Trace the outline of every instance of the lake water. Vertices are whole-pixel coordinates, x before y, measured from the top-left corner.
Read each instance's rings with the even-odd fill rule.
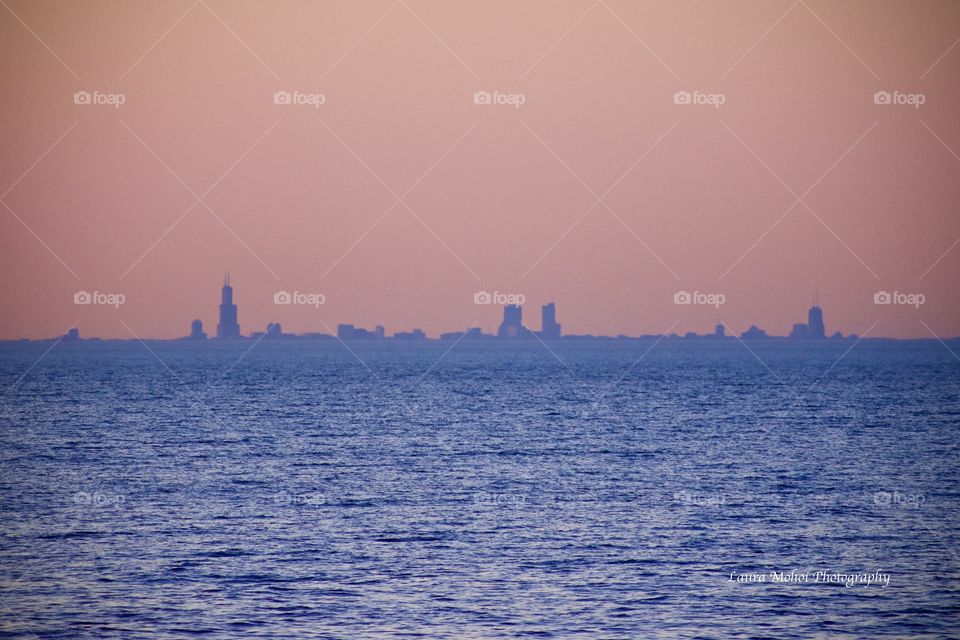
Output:
[[[715,341],[503,343],[340,343],[334,340],[306,342],[176,343],[101,342],[61,343],[39,360],[51,343],[0,344],[2,534],[0,543],[0,637],[55,638],[257,637],[268,638],[800,638],[957,637],[960,626],[960,483],[960,362],[938,342],[853,342]]]

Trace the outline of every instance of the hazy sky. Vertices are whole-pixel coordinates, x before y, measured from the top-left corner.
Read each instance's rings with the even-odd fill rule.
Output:
[[[717,318],[739,332],[753,322],[778,335],[805,318],[813,290],[819,288],[828,331],[914,338],[960,335],[960,2],[805,1],[719,2],[374,0],[97,2],[4,0],[0,13],[0,59],[3,87],[0,163],[0,338],[55,336],[76,322],[83,336],[185,336],[194,317],[214,333],[222,273],[229,267],[245,334],[280,320],[287,332],[325,331],[342,322],[435,334],[477,324],[492,332],[500,320],[500,308],[473,303],[474,291],[523,293],[527,325],[539,329],[539,305],[554,298],[565,333],[707,332]],[[681,290],[724,294],[723,306],[674,305],[673,294]],[[324,293],[324,306],[274,305],[275,291]],[[124,294],[123,306],[74,305],[75,291]],[[924,294],[921,307],[873,304],[877,291]],[[323,94],[324,104],[274,104],[276,91]],[[478,91],[520,94],[523,104],[474,104]],[[77,91],[119,95],[124,104],[74,104]],[[719,104],[675,104],[680,90]],[[874,104],[876,91],[889,91],[908,104]]]

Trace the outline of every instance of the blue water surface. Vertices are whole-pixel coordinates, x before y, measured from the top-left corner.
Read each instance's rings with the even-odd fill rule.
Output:
[[[0,456],[0,637],[33,638],[929,638],[960,637],[958,445],[960,441],[960,361],[937,341],[914,342],[650,341],[431,343],[304,341],[57,343],[0,344]],[[885,575],[890,582],[866,585],[814,580],[817,573]],[[772,582],[770,573],[808,575],[807,581]]]

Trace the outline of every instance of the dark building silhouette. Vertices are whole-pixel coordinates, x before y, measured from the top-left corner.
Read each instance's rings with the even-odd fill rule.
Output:
[[[189,338],[193,340],[207,340],[207,334],[203,330],[202,320],[196,319],[191,322],[191,330]]]
[[[795,339],[804,339],[808,337],[808,326],[803,323],[795,323],[788,337]]]
[[[807,338],[820,339],[825,338],[825,326],[824,326],[822,309],[816,304],[808,310],[807,334]]]
[[[522,324],[522,307],[514,304],[504,306],[504,311],[503,320],[498,328],[497,337],[502,338],[512,338],[529,337],[530,333]]]
[[[420,328],[416,328],[409,332],[396,332],[393,336],[394,339],[399,340],[423,340],[427,338],[425,334]]]
[[[281,324],[278,322],[269,322],[266,326],[265,330],[251,333],[249,337],[255,340],[268,339],[291,339],[297,337],[293,334],[287,334],[283,333]]]
[[[522,326],[522,308],[518,305],[505,305],[503,312],[503,319],[498,329],[497,337],[518,337]]]
[[[808,310],[807,323],[795,323],[788,337],[796,339],[824,339],[826,336],[822,310],[819,306],[818,293],[814,296],[813,306]]]
[[[555,339],[561,337],[561,325],[556,322],[556,308],[555,303],[551,302],[541,307],[542,322],[540,336],[546,339]]]
[[[761,329],[754,325],[752,325],[748,330],[741,334],[741,338],[745,339],[749,339],[766,338],[768,337],[765,331]]]
[[[484,334],[479,327],[472,327],[465,331],[449,332],[439,334],[440,340],[457,340],[462,339],[466,340],[485,339],[493,339],[494,336],[490,334]]]
[[[725,337],[725,327],[722,323],[718,323],[715,327],[714,336],[720,338]]]
[[[237,321],[238,316],[237,307],[233,302],[233,289],[230,284],[229,273],[224,278],[224,284],[221,291],[221,303],[219,307],[219,323],[217,327],[217,337],[221,339],[232,339],[241,337],[239,325]]]
[[[71,328],[61,339],[62,341],[69,342],[79,341],[80,339],[79,330],[76,328]]]
[[[377,325],[374,331],[370,331],[362,328],[356,327],[352,324],[338,324],[337,331],[337,337],[343,340],[368,339],[383,339],[386,331],[382,325]]]

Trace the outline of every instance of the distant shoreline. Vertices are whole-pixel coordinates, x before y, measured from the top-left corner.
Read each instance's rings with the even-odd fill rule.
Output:
[[[408,345],[457,343],[509,345],[526,344],[589,343],[593,342],[610,343],[642,342],[653,341],[695,343],[735,343],[739,342],[811,345],[862,342],[934,343],[945,342],[960,342],[960,337],[936,338],[858,337],[854,335],[837,338],[812,339],[783,336],[746,337],[699,335],[695,337],[676,335],[611,336],[572,335],[555,338],[498,338],[494,336],[485,336],[481,338],[428,338],[410,339],[387,337],[376,339],[341,339],[333,335],[315,335],[309,336],[285,335],[281,337],[244,337],[225,339],[214,338],[203,340],[184,338],[103,338],[94,337],[69,340],[61,338],[15,339],[1,339],[0,345],[61,342],[65,344],[90,343],[133,343],[137,342],[191,344],[246,344],[264,341],[272,343],[304,342],[362,344],[382,344],[387,343]]]

